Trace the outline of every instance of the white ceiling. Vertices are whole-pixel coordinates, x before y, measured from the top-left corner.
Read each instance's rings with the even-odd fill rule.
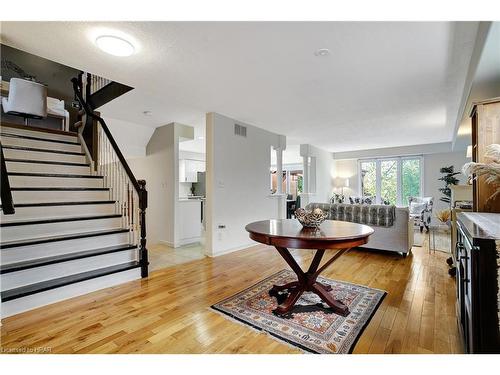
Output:
[[[477,28],[477,22],[224,22],[105,22],[2,22],[2,39],[5,44],[130,85],[136,89],[102,109],[107,116],[156,127],[174,121],[195,126],[197,135],[202,135],[206,112],[214,111],[287,136],[290,144],[309,143],[333,152],[451,141]],[[131,57],[121,58],[105,54],[96,48],[92,42],[97,34],[124,33],[138,46],[138,52]],[[329,48],[332,54],[325,57],[314,56],[318,48]],[[141,113],[146,110],[153,111],[150,118]]]

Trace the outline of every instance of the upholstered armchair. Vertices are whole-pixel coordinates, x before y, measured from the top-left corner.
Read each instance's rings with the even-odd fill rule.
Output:
[[[414,219],[414,225],[419,227],[421,232],[423,232],[424,227],[428,232],[431,221],[432,215],[433,201],[433,197],[409,197],[409,213],[410,217]]]

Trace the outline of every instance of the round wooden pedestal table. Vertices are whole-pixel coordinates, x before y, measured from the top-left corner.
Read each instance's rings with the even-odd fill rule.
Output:
[[[267,220],[250,223],[246,227],[251,239],[261,243],[274,246],[297,276],[297,280],[283,285],[274,285],[268,293],[272,296],[276,296],[281,292],[289,293],[286,300],[273,311],[278,314],[284,314],[290,311],[303,293],[307,291],[315,293],[335,312],[344,316],[349,314],[348,307],[341,302],[334,299],[330,293],[331,287],[317,281],[317,277],[328,267],[343,254],[353,248],[367,243],[369,237],[374,231],[369,226],[350,222],[326,220],[318,229],[310,228],[305,228],[295,219],[284,219],[280,220]],[[288,248],[305,249],[316,249],[315,255],[307,271],[305,273],[289,252]],[[337,250],[333,256],[319,268],[320,263],[325,252],[330,250]]]

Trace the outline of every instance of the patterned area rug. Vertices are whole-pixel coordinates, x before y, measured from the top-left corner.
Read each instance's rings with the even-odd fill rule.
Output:
[[[349,307],[350,314],[345,317],[335,314],[313,293],[304,293],[293,310],[289,313],[280,317],[272,313],[278,304],[277,299],[269,296],[268,292],[274,284],[280,285],[296,280],[296,276],[292,271],[282,270],[251,287],[212,306],[213,309],[226,315],[235,320],[268,333],[274,337],[307,352],[318,353],[342,354],[351,353],[358,339],[386,295],[385,291],[345,282],[318,277],[318,281],[330,285],[332,289],[331,293]]]

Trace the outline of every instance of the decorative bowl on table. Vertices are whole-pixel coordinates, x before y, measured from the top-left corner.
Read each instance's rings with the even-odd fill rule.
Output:
[[[321,224],[321,223],[325,221],[327,217],[327,213],[320,209],[316,207],[313,211],[308,211],[302,208],[300,208],[295,211],[295,216],[300,223],[301,223],[303,227],[310,228],[318,228]]]

